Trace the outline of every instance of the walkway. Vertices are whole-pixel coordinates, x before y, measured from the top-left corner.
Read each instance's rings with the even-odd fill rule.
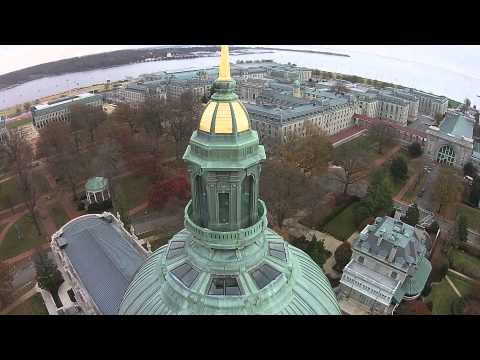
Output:
[[[462,296],[461,294],[453,283],[448,276],[447,274],[445,277],[445,278],[454,291],[457,295],[457,296],[461,298]]]
[[[7,315],[18,306],[29,299],[37,293],[37,291],[35,287],[34,287],[14,301],[14,302],[2,310],[0,311],[0,315]]]
[[[451,268],[449,268],[448,271],[460,277],[461,277],[466,280],[475,283],[480,283],[480,281],[470,277],[466,275],[456,271]]]
[[[398,193],[394,198],[394,200],[396,200],[401,201],[401,200],[405,194],[411,187],[413,183],[417,180],[420,175],[421,172],[416,172],[418,173],[413,174],[410,178]]]

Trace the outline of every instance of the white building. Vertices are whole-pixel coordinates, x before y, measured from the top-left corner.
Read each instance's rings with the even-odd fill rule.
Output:
[[[398,220],[388,217],[376,218],[375,224],[366,226],[352,245],[353,254],[351,260],[344,268],[337,296],[342,311],[346,314],[356,315],[379,314],[392,314],[396,306],[403,300],[412,300],[417,298],[424,289],[431,270],[431,265],[427,257],[429,253],[429,235],[422,229],[413,227]]]
[[[38,129],[44,128],[53,122],[66,122],[70,120],[70,106],[78,104],[82,104],[93,107],[101,107],[103,104],[103,100],[102,96],[98,94],[85,93],[73,96],[65,97],[43,104],[32,106],[31,110],[33,125]]]

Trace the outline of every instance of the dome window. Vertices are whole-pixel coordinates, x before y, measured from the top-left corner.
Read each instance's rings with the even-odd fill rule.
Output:
[[[270,242],[269,245],[269,255],[276,258],[286,262],[287,261],[286,256],[285,248],[283,243],[275,242]]]
[[[278,277],[282,273],[277,270],[270,265],[266,263],[264,263],[251,271],[250,274],[254,281],[256,285],[259,289],[262,289]]]
[[[177,267],[171,271],[172,275],[188,288],[190,288],[198,277],[199,273],[199,271],[195,270],[191,264],[187,263],[183,263],[183,264]]]
[[[243,292],[239,284],[237,277],[231,276],[213,276],[209,288],[208,295],[227,296],[236,296],[243,295]]]
[[[185,247],[185,242],[183,241],[172,241],[169,246],[168,252],[166,257],[167,259],[171,259],[176,257],[184,253]]]

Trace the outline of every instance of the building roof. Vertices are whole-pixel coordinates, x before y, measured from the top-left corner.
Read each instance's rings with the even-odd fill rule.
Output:
[[[102,98],[97,94],[87,93],[83,93],[78,95],[61,98],[54,101],[52,101],[46,104],[42,104],[36,105],[31,108],[35,111],[37,111],[44,110],[69,104],[73,103],[73,102],[89,100],[94,100],[97,98]]]
[[[62,227],[56,240],[73,267],[80,281],[102,314],[117,314],[124,293],[137,270],[146,261],[146,256],[134,244],[128,233],[122,229],[112,214],[104,215],[90,214],[82,216],[71,221]]]
[[[415,296],[421,293],[425,286],[429,276],[432,269],[432,266],[429,260],[428,261],[425,257],[421,257],[418,264],[417,263],[416,268],[412,275],[407,277],[407,278],[403,284],[397,291],[394,296],[397,303],[401,302],[404,296]]]
[[[202,115],[199,126],[199,130],[213,134],[229,134],[242,132],[250,129],[250,123],[246,109],[239,100],[231,102],[225,102],[209,101]]]
[[[400,269],[407,271],[411,265],[417,264],[421,257],[425,256],[427,249],[427,237],[424,231],[411,226],[399,220],[394,219],[390,217],[376,218],[374,225],[367,225],[361,233],[359,237],[353,242],[353,246],[356,250],[367,253],[372,256],[384,262],[387,262]]]
[[[205,314],[220,314],[241,315],[258,314],[303,315],[339,314],[340,312],[335,296],[328,280],[316,263],[304,252],[290,245],[270,229],[266,229],[260,245],[266,249],[262,264],[268,264],[265,273],[268,279],[248,268],[241,270],[230,270],[231,264],[224,261],[227,255],[216,249],[216,259],[208,258],[208,265],[204,268],[190,265],[186,274],[175,271],[184,264],[191,264],[193,255],[198,245],[194,244],[192,234],[185,229],[175,235],[168,244],[155,251],[141,268],[126,292],[120,308],[120,314],[133,314],[167,315],[184,314],[192,315]],[[238,291],[236,295],[214,294],[210,292],[212,279],[218,273],[213,269],[225,266],[227,272],[235,276]],[[268,242],[275,242],[285,253],[285,261],[268,254]],[[240,258],[242,263],[251,257],[247,254],[254,250],[249,247],[235,251],[242,254]],[[188,247],[190,252],[183,251],[173,257],[168,257],[174,246]],[[295,268],[294,272],[288,269],[291,265]],[[176,245],[180,242],[186,242],[182,245]],[[233,252],[230,256],[237,256]],[[165,271],[159,272],[162,267]]]
[[[445,118],[442,122],[439,127],[440,131],[446,134],[451,134],[459,138],[464,137],[471,139],[472,137],[474,124],[473,119],[468,118],[462,114],[457,112],[447,112]]]
[[[108,184],[108,179],[107,179],[103,177],[93,177],[89,179],[88,179],[85,185],[85,190],[88,192],[96,192],[105,190]]]

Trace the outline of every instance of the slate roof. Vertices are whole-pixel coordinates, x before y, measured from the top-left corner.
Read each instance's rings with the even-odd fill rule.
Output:
[[[474,124],[472,120],[459,113],[453,112],[448,112],[440,126],[440,131],[447,134],[451,134],[457,137],[462,138],[460,137],[472,138],[473,132],[473,128]]]
[[[67,243],[62,250],[69,260],[83,285],[95,303],[102,314],[110,315],[117,314],[123,295],[134,275],[147,258],[132,243],[125,231],[121,229],[115,221],[111,223],[106,219],[94,214],[77,218],[63,227],[63,234],[57,239],[57,243]]]
[[[383,261],[386,261],[399,268],[406,270],[410,265],[415,264],[426,254],[427,247],[426,238],[422,236],[422,233],[413,227],[389,217],[377,218],[375,225],[369,225],[366,232],[363,232],[353,243],[354,248],[367,253]]]

